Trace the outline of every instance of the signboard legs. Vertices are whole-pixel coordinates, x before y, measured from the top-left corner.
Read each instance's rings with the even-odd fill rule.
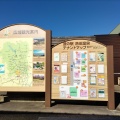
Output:
[[[45,88],[45,107],[51,107],[51,59],[52,61],[51,56],[51,31],[47,30],[46,33],[46,81],[45,85],[46,83]]]
[[[108,68],[107,72],[108,76],[107,74],[108,78],[108,109],[113,110],[115,109],[115,100],[114,96],[115,98],[114,93],[114,74],[112,73],[114,73],[113,58],[113,46],[107,46],[107,70]]]

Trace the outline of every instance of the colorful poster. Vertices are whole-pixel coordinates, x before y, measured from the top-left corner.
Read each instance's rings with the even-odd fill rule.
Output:
[[[98,75],[98,85],[105,85],[105,80],[104,75]]]
[[[61,84],[62,84],[66,85],[67,83],[67,76],[61,76]]]
[[[33,69],[36,70],[44,70],[44,62],[33,62]]]
[[[44,80],[44,74],[33,74],[33,79],[36,80]]]
[[[90,84],[92,85],[96,85],[96,76],[90,76]]]
[[[80,60],[81,59],[77,58],[75,60],[75,65],[80,65]]]
[[[45,55],[45,50],[33,50],[33,56],[36,57],[44,57]]]
[[[86,58],[86,52],[85,52],[81,54],[81,58]]]
[[[33,46],[34,44],[37,48],[37,46],[41,46],[45,44],[45,39],[43,38],[34,38],[33,41]]]
[[[98,92],[98,97],[100,98],[104,98],[105,96],[105,90],[103,89],[99,89]]]
[[[102,53],[98,53],[97,58],[97,60],[103,62],[104,60],[104,53],[100,52]]]
[[[90,89],[90,97],[92,98],[96,98],[97,97],[96,93],[96,89]]]
[[[81,72],[86,72],[86,66],[81,66]]]
[[[96,73],[96,68],[95,64],[91,64],[90,63],[89,68],[90,73]]]
[[[55,84],[59,84],[60,83],[59,80],[59,76],[53,76],[53,83]]]
[[[80,92],[80,97],[88,97],[88,91],[83,89],[81,89]]]
[[[60,73],[60,65],[54,65],[54,73]]]
[[[59,59],[59,53],[54,53],[54,60],[55,62],[59,61],[60,57]]]
[[[61,53],[61,61],[67,61],[67,53]]]
[[[4,74],[5,72],[5,65],[4,64],[0,64],[0,74]]]
[[[73,97],[77,97],[77,88],[75,87],[70,87],[70,96]]]
[[[73,78],[76,79],[80,78],[80,70],[78,69],[74,69],[73,74]]]
[[[86,59],[82,59],[81,62],[82,65],[86,65]]]
[[[89,52],[89,61],[96,61],[96,59],[95,52],[91,52],[90,54]]]
[[[75,57],[78,58],[80,58],[81,54],[80,55],[80,51],[76,51],[75,53]]]
[[[87,86],[87,80],[82,80],[81,85],[81,87],[86,88],[87,88],[88,84]]]

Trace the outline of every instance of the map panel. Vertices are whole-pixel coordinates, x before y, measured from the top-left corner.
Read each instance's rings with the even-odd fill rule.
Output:
[[[32,73],[33,67],[33,38],[1,38],[0,41],[0,86],[13,87],[13,86],[18,87],[25,86],[27,87],[32,86],[33,82],[33,77]]]

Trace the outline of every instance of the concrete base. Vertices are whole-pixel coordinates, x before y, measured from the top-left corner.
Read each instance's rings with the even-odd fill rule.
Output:
[[[3,112],[26,112],[24,113],[30,112],[49,113],[53,113],[70,114],[85,114],[94,115],[92,114],[97,115],[105,115],[116,116],[120,116],[119,106],[118,109],[114,110],[108,110],[107,106],[101,106],[85,105],[75,105],[61,104],[57,104],[49,108],[45,108],[45,102],[28,102],[22,101],[24,102],[8,102],[1,104],[0,105],[0,111]]]

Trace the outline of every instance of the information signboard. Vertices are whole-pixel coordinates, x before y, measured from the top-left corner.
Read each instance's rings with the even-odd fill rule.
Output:
[[[79,100],[83,100],[108,101],[108,89],[107,70],[107,47],[95,41],[81,40],[70,40],[72,41],[67,41],[56,46],[52,48],[52,99],[67,99],[72,100],[70,99]]]
[[[38,27],[31,25],[23,24],[19,24],[17,25],[12,25],[0,30],[0,91],[32,91],[45,92],[46,70],[46,47],[47,43],[46,36],[46,31]]]

